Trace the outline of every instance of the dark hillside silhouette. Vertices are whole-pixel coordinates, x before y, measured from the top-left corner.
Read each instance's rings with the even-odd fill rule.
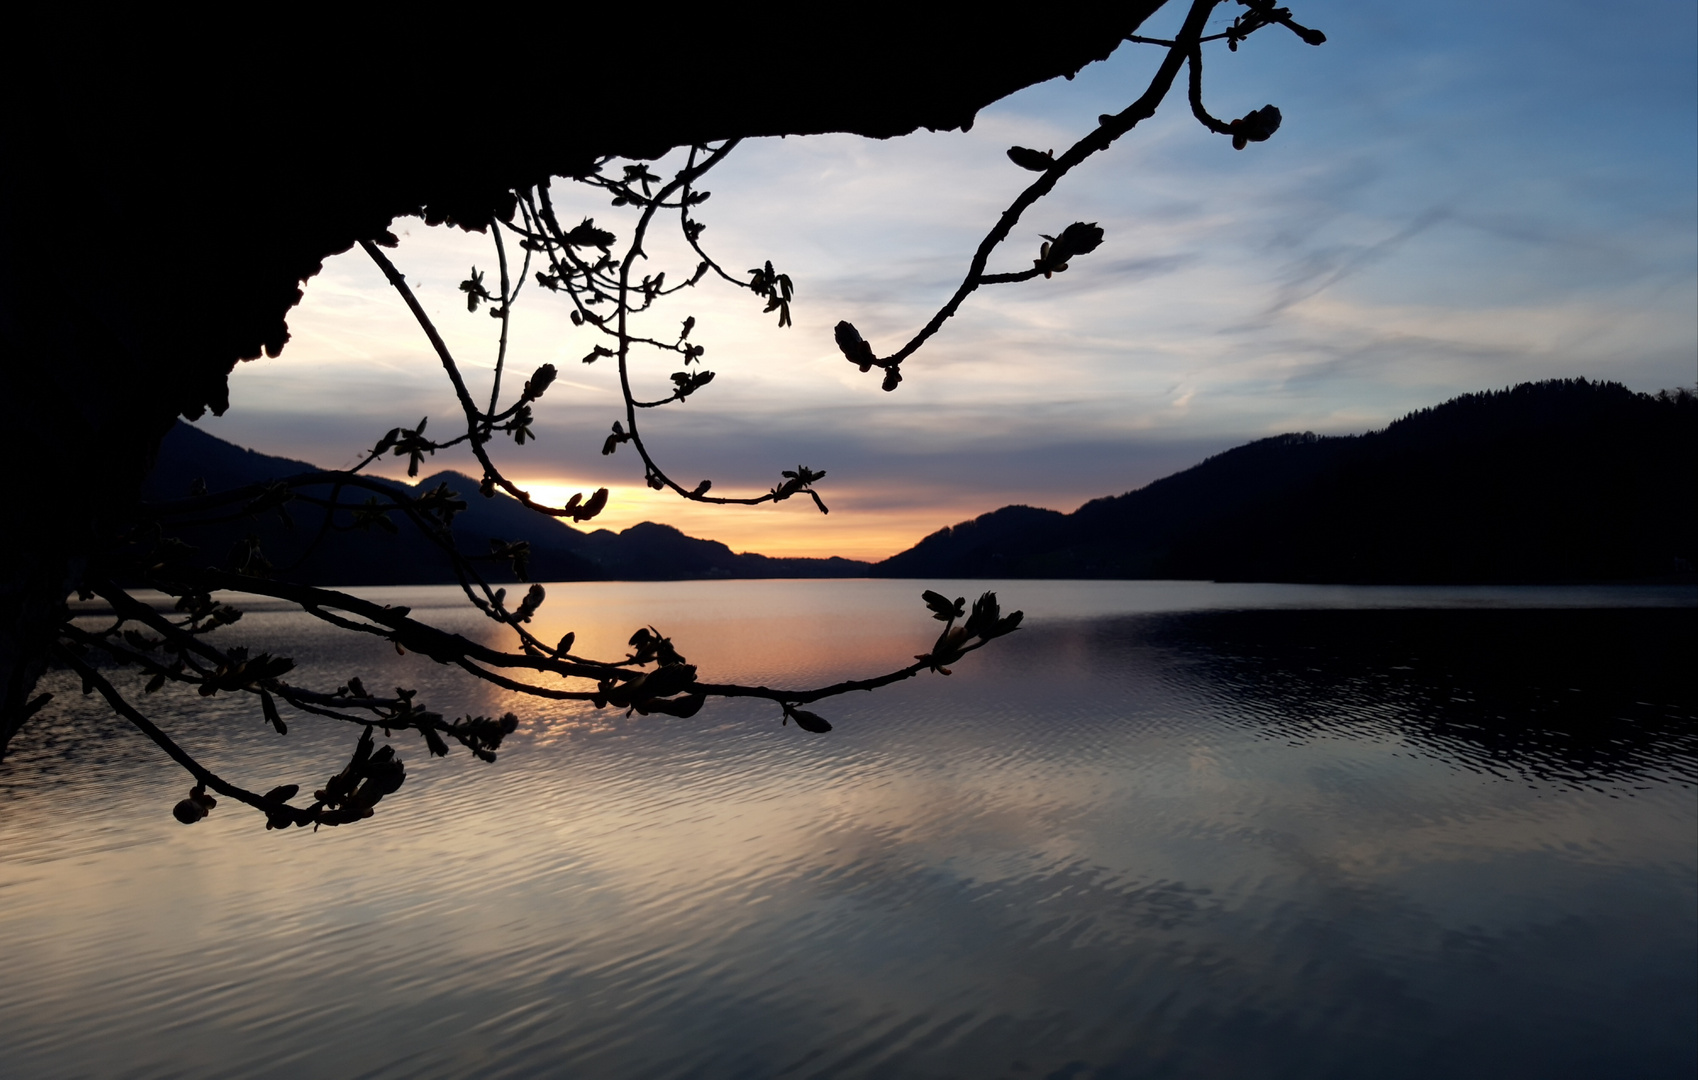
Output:
[[[1655,578],[1689,571],[1698,557],[1698,498],[1692,466],[1698,459],[1698,400],[1689,393],[1642,395],[1615,384],[1574,378],[1464,396],[1409,415],[1380,431],[1358,436],[1281,435],[1239,447],[1132,493],[1091,501],[1070,514],[1010,506],[937,533],[875,567],[884,576],[1185,578],[1314,582],[1534,582]]]
[[[669,526],[645,522],[616,533],[603,528],[587,532],[532,512],[505,495],[477,498],[477,480],[446,470],[409,485],[391,482],[395,492],[414,495],[445,484],[467,501],[467,509],[454,517],[453,532],[462,550],[487,551],[491,540],[529,543],[529,578],[542,581],[866,576],[870,565],[847,559],[781,558],[732,551],[722,543],[690,537]],[[355,529],[350,512],[338,513],[337,528],[315,544],[323,522],[323,510],[301,499],[287,505],[288,519],[274,512],[253,521],[234,521],[184,530],[181,538],[197,547],[200,559],[217,564],[240,541],[255,535],[280,580],[317,585],[372,585],[450,583],[456,580],[441,551],[417,530],[400,526],[393,532],[377,524]],[[238,488],[258,482],[317,471],[314,465],[246,450],[181,422],[162,441],[159,460],[143,491],[148,502],[161,502],[184,497],[198,479],[210,490]],[[330,485],[303,489],[303,494],[329,497]]]

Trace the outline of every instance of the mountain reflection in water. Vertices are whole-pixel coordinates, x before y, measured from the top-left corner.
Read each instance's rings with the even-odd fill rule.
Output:
[[[1113,582],[994,582],[1029,625],[941,676],[821,704],[837,730],[820,738],[782,727],[772,706],[716,702],[689,722],[520,700],[262,603],[224,634],[296,657],[302,682],[400,682],[442,712],[516,709],[528,720],[491,767],[460,752],[438,761],[397,733],[410,778],[372,821],[338,831],[266,833],[258,816],[225,806],[189,829],[169,817],[187,779],[55,675],[56,700],[0,767],[0,1058],[7,1076],[718,1077],[1690,1077],[1698,1062],[1698,677],[1698,613],[1691,590],[1389,590]],[[556,585],[539,635],[576,628],[584,652],[612,652],[636,626],[654,621],[709,678],[799,685],[894,667],[930,642],[917,581]],[[299,723],[280,740],[245,702],[165,694],[144,701],[190,748],[250,787],[322,780],[345,757],[352,731]],[[436,622],[478,630],[447,589],[371,590]]]

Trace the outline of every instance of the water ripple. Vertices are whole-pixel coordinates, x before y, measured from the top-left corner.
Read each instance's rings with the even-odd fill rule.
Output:
[[[187,784],[150,745],[131,738],[60,672],[47,680],[60,695],[0,768],[0,925],[10,978],[0,990],[0,1049],[9,1077],[508,1077],[1355,1076],[1445,1076],[1688,1075],[1698,1063],[1698,926],[1698,701],[1689,664],[1698,624],[1690,607],[1576,606],[1593,594],[1463,595],[1154,583],[996,583],[1005,600],[1034,609],[1029,626],[956,671],[823,705],[838,729],[823,739],[781,726],[770,705],[715,702],[690,722],[520,701],[420,661],[338,638],[283,606],[258,605],[233,629],[295,655],[303,678],[417,686],[435,708],[525,715],[497,764],[431,758],[398,732],[410,779],[377,818],[350,829],[268,834],[232,808],[184,830],[167,813]],[[905,582],[551,588],[552,616],[608,641],[655,620],[716,677],[823,682],[903,659],[927,633]],[[259,784],[316,781],[341,767],[355,731],[302,723],[280,740],[243,701],[161,695],[144,704],[199,753]],[[385,598],[479,630],[431,589]]]

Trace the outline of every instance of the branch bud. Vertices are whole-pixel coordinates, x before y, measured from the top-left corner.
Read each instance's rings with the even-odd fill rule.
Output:
[[[1254,110],[1229,124],[1232,135],[1232,142],[1235,149],[1242,150],[1248,142],[1260,142],[1268,140],[1280,127],[1282,116],[1279,109],[1270,103],[1260,109]]]
[[[537,368],[525,385],[522,396],[532,400],[539,399],[556,378],[557,370],[554,365],[546,363]]]
[[[822,717],[812,712],[785,706],[784,712],[786,720],[794,720],[799,728],[812,733],[821,734],[826,733],[832,730],[832,725]]]
[[[861,336],[855,327],[847,321],[839,321],[834,330],[834,335],[837,345],[849,361],[856,364],[864,372],[868,371],[876,361],[872,348]]]
[[[1011,161],[1022,168],[1036,172],[1045,172],[1055,164],[1052,150],[1042,152],[1022,146],[1013,146],[1006,151],[1007,155]]]

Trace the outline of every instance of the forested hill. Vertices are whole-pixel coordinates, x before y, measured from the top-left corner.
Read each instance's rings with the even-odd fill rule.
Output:
[[[846,559],[775,558],[732,551],[722,543],[688,537],[673,527],[645,522],[617,533],[603,529],[585,532],[530,511],[505,495],[481,498],[476,480],[454,472],[444,472],[422,479],[416,488],[391,482],[397,493],[423,493],[444,482],[468,504],[452,527],[460,550],[471,554],[488,553],[490,539],[531,543],[530,577],[537,581],[866,576],[868,564]],[[183,530],[180,534],[210,563],[222,563],[235,542],[254,533],[280,578],[308,584],[331,585],[446,583],[456,580],[442,553],[397,512],[388,516],[398,528],[351,529],[349,513],[338,514],[339,527],[314,546],[323,522],[323,510],[298,499],[284,506],[292,525],[274,510],[253,519]],[[315,465],[245,450],[180,421],[165,438],[143,494],[150,503],[184,498],[197,478],[214,492],[317,470]],[[492,579],[511,580],[508,567],[485,564]],[[368,493],[345,488],[340,501],[362,503]],[[331,492],[327,486],[302,492],[322,498]]]
[[[1013,505],[938,532],[874,567],[874,574],[897,577],[1167,578],[1315,582],[1533,582],[1621,580],[1690,575],[1698,553],[1698,398],[1684,391],[1647,396],[1613,383],[1574,379],[1534,383],[1462,397],[1406,416],[1378,432],[1357,436],[1282,435],[1241,446],[1128,494],[1091,501],[1070,514]]]

